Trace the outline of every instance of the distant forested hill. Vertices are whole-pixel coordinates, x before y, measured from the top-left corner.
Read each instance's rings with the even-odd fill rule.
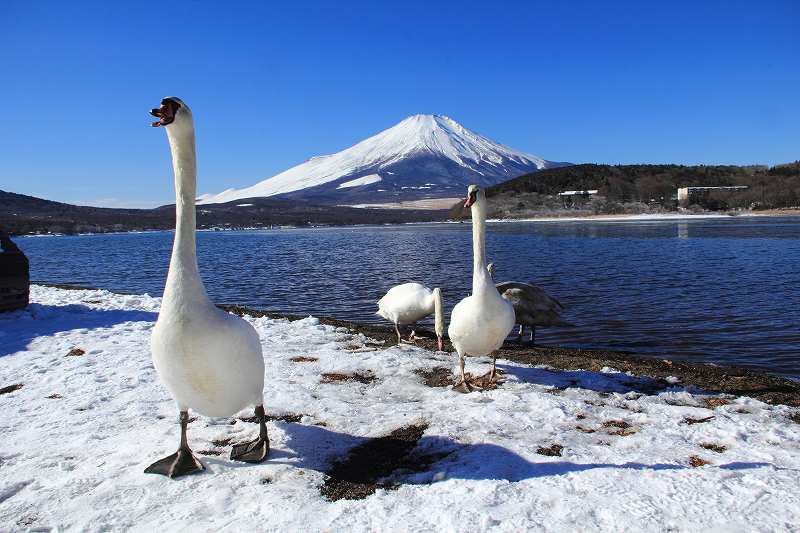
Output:
[[[486,189],[491,201],[492,217],[524,216],[535,212],[564,210],[564,203],[557,193],[569,190],[598,190],[598,197],[587,200],[580,208],[600,213],[626,212],[630,209],[654,209],[669,210],[674,209],[673,195],[678,187],[747,185],[750,189],[740,192],[722,192],[710,195],[708,209],[752,208],[757,209],[792,207],[800,205],[800,161],[772,167],[762,166],[719,166],[645,165],[606,165],[584,164],[548,169],[515,178]]]
[[[77,206],[4,191],[0,191],[0,229],[14,235],[48,233],[94,233],[173,229],[175,224],[175,213],[173,204],[153,209],[124,209]],[[265,198],[258,198],[221,204],[205,205],[197,207],[197,228],[256,228],[277,225],[304,226],[321,224],[336,225],[395,223],[438,220],[445,218],[446,211],[388,210],[384,209],[362,209],[346,207],[313,205],[306,202]]]

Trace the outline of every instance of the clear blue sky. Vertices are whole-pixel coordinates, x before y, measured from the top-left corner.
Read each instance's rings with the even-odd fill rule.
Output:
[[[64,201],[102,205],[145,206],[172,202],[173,192],[164,132],[149,128],[147,111],[167,95],[181,96],[193,109],[198,130],[199,193],[249,185],[313,156],[338,151],[415,113],[446,113],[469,128],[512,147],[553,160],[577,162],[638,163],[643,162],[773,164],[800,159],[800,1],[651,2],[637,1],[537,2],[289,2],[42,2],[7,0],[0,3],[0,99],[4,106],[4,124],[0,131],[0,189]]]

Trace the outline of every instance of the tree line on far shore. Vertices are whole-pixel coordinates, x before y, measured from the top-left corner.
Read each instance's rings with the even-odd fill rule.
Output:
[[[715,165],[684,166],[680,165],[607,165],[583,164],[549,169],[524,175],[489,188],[486,193],[492,200],[492,217],[510,217],[579,210],[597,213],[663,212],[677,209],[676,193],[679,187],[747,186],[747,189],[734,191],[728,190],[711,191],[695,199],[696,204],[690,206],[690,210],[720,210],[793,208],[800,206],[800,161],[772,167],[756,165],[749,166]],[[580,191],[597,190],[597,194],[566,197],[559,195],[562,191]]]

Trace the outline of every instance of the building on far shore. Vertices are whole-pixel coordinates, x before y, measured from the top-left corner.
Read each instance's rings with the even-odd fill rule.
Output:
[[[678,204],[682,207],[687,207],[692,204],[703,204],[704,200],[708,198],[709,194],[714,191],[726,191],[735,192],[748,189],[749,186],[742,185],[740,186],[688,187],[677,188],[677,196]]]
[[[569,207],[578,203],[577,200],[586,200],[592,196],[596,196],[599,191],[595,189],[596,190],[569,190],[558,193],[559,198],[561,199],[565,207]]]

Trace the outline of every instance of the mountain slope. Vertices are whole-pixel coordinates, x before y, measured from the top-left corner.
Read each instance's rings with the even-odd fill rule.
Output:
[[[507,147],[469,130],[448,117],[440,115],[414,115],[386,130],[338,153],[316,157],[247,188],[227,190],[219,194],[201,196],[200,203],[210,204],[257,197],[278,196],[322,202],[349,203],[361,201],[378,202],[392,202],[425,198],[438,198],[461,195],[465,186],[472,182],[489,186],[529,172],[560,165]]]

